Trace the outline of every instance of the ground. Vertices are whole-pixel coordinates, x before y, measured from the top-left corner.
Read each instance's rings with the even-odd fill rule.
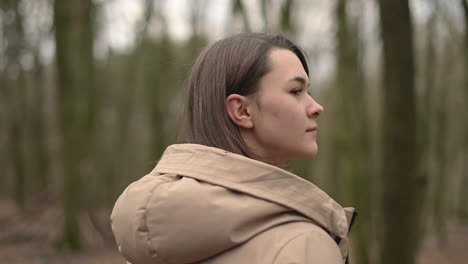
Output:
[[[119,254],[113,243],[112,238],[101,234],[110,231],[94,225],[96,219],[104,223],[108,217],[109,211],[103,208],[99,214],[91,216],[84,213],[80,218],[80,226],[82,230],[83,251],[79,253],[57,251],[53,244],[60,238],[60,220],[61,216],[59,208],[53,205],[47,206],[31,206],[20,212],[11,202],[0,200],[0,263],[13,264],[125,264],[124,260]],[[465,263],[468,258],[468,226],[457,226],[453,225],[447,229],[446,243],[440,244],[434,235],[427,235],[423,241],[423,245],[417,256],[417,264]]]

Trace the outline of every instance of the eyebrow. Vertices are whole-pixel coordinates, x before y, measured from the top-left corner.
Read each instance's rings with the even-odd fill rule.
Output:
[[[296,81],[302,84],[303,85],[307,84],[306,83],[306,79],[302,77],[298,76],[297,76],[293,78],[288,81],[288,82],[292,82]]]

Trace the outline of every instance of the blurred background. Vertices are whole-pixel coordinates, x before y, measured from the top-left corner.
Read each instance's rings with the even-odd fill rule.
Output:
[[[342,205],[356,207],[360,215],[352,231],[352,263],[463,263],[468,259],[468,191],[468,9],[466,0],[192,0],[0,0],[0,260],[5,263],[124,263],[115,246],[108,219],[115,200],[127,185],[150,171],[167,145],[176,142],[184,108],[186,83],[190,67],[202,48],[220,38],[239,32],[253,31],[285,34],[302,46],[309,57],[312,95],[326,108],[320,119],[319,154],[312,160],[291,162],[290,169],[324,189]]]

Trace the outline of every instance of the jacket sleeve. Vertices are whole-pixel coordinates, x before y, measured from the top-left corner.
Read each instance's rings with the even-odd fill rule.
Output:
[[[330,264],[343,264],[344,262],[338,246],[336,243],[324,230],[320,229],[321,230],[314,230],[303,233],[294,237],[285,243],[285,244],[278,252],[273,262],[275,264],[307,264],[311,263]]]
[[[129,263],[148,264],[161,263],[156,260],[158,255],[151,240],[149,233],[149,227],[146,221],[147,213],[150,202],[156,189],[167,181],[164,177],[156,177],[150,174],[133,183],[125,189],[118,199],[113,209],[111,216],[111,226],[119,251]]]

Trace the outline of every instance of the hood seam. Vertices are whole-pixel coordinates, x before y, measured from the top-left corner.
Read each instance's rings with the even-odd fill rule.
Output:
[[[170,171],[169,173],[175,173],[182,176],[199,180],[205,181],[212,184],[221,185],[225,188],[243,192],[255,197],[273,202],[277,204],[281,204],[293,210],[297,210],[286,204],[298,204],[301,206],[303,206],[314,213],[314,215],[319,214],[314,212],[317,210],[306,203],[293,199],[289,199],[268,191],[267,189],[257,187],[257,186],[244,185],[244,188],[242,188],[242,183],[230,181],[216,175],[209,175],[202,172],[197,171],[184,168],[172,168],[158,165],[155,169],[156,171],[161,173],[165,173],[164,169]],[[216,183],[205,179],[199,179],[202,177],[197,177],[197,175],[184,175],[183,171],[187,171],[189,173],[201,174],[203,178],[206,177],[212,177],[216,178],[220,182]],[[268,196],[273,196],[272,199],[266,199],[262,197],[258,197],[259,195],[251,194],[256,192],[251,190],[252,189],[264,193]],[[342,227],[337,231],[344,235],[334,234],[340,237],[346,236],[346,231],[347,225]],[[326,207],[331,211],[336,212],[338,209]],[[333,233],[331,229],[324,226],[322,227]],[[341,217],[337,216],[346,222],[348,222],[346,218]],[[322,226],[316,219],[312,218],[318,224]],[[306,216],[309,215],[298,211],[300,213]],[[293,192],[297,194],[296,190]],[[286,201],[285,203],[279,201]],[[176,170],[181,170],[182,172],[178,171]],[[226,187],[227,184],[230,187]],[[160,168],[161,170],[157,169]]]

